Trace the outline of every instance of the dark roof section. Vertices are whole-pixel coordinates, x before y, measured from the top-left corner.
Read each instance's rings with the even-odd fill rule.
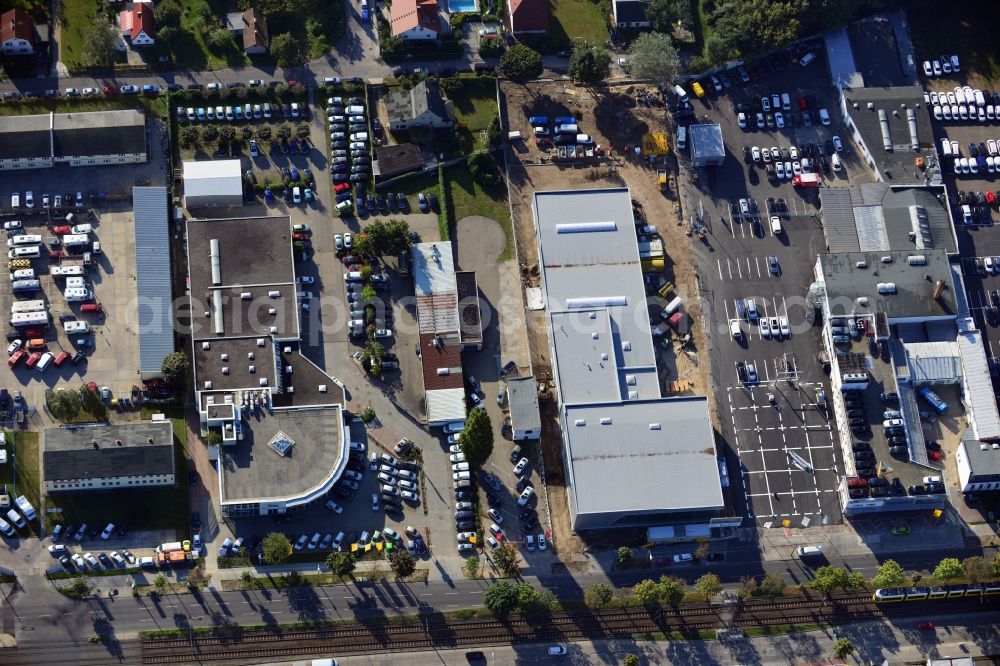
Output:
[[[923,157],[925,161],[935,161],[934,137],[929,116],[923,98],[923,89],[917,86],[887,88],[869,87],[843,90],[849,114],[872,158],[881,180],[891,183],[909,184],[922,183],[929,174],[920,172],[915,165],[915,158]],[[909,108],[915,112],[918,150],[912,150],[912,139],[906,113]],[[889,128],[890,151],[885,150],[879,111],[884,111]]]
[[[513,33],[547,32],[549,27],[549,8],[547,0],[509,0],[510,12],[509,24]]]
[[[59,114],[44,114],[0,117],[0,158],[40,158],[53,157],[57,159],[71,157],[147,153],[144,115],[136,110],[113,110],[105,111]]]
[[[267,49],[269,45],[269,39],[267,23],[265,18],[254,6],[244,12],[242,16],[244,24],[242,35],[243,46],[244,50],[259,46]]]
[[[454,338],[445,339],[441,345],[435,346],[433,333],[421,333],[420,338],[420,348],[422,359],[423,376],[425,393],[433,390],[464,388],[464,381],[462,372],[461,347]],[[438,369],[451,369],[456,370],[445,374],[439,374]]]
[[[635,0],[621,0],[615,3],[615,11],[617,22],[622,23],[649,22],[645,12],[651,3]]]
[[[482,330],[480,305],[477,282],[475,272],[469,271],[455,271],[456,280],[460,334],[463,345],[481,344],[483,339]]]
[[[391,94],[386,97],[386,108],[391,122],[403,121],[418,117],[429,111],[434,115],[442,119],[447,119],[451,117],[449,106],[444,100],[437,85],[425,80],[419,83],[409,90],[402,90]]]
[[[7,11],[0,15],[0,43],[5,43],[16,38],[34,44],[34,37],[33,22],[31,16],[27,11],[15,8]]]
[[[27,130],[23,131],[17,131],[15,136],[4,131],[0,131],[0,159],[14,159],[19,158],[24,159],[39,158],[43,159],[51,157],[51,136],[49,130]]]
[[[533,376],[525,377],[511,377],[506,380],[508,391],[508,405],[511,417],[511,424],[514,430],[540,430],[541,426],[537,384]]]
[[[303,354],[297,343],[280,343],[280,366],[279,371],[282,392],[273,394],[271,403],[278,408],[326,405],[335,404],[342,405],[346,403],[345,391],[315,364]]]
[[[421,169],[425,166],[425,161],[418,146],[408,143],[375,147],[375,152],[379,176],[386,178]]]
[[[43,464],[45,481],[174,474],[175,462],[172,425],[170,421],[79,428],[46,428]]]
[[[881,17],[874,17],[850,23],[847,27],[855,63],[864,80],[865,86],[899,86],[911,84],[902,67],[898,46],[891,22]]]
[[[220,243],[221,285],[267,285],[280,284],[291,285],[294,281],[294,271],[290,222],[287,216],[194,220],[188,223],[188,245],[191,258],[190,263],[192,293],[201,297],[201,292],[211,287],[210,241],[216,238]]]

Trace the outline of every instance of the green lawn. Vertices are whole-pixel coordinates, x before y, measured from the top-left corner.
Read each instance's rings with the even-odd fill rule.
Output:
[[[513,235],[508,205],[506,185],[502,183],[494,187],[486,188],[476,183],[464,163],[447,168],[446,179],[450,189],[455,211],[455,222],[469,215],[480,215],[496,220],[503,228],[507,240],[504,250],[498,258],[500,262],[514,257]]]
[[[16,432],[6,431],[6,449],[8,456],[8,462],[0,467],[0,482],[6,485],[12,503],[15,498],[24,494],[37,512],[40,511],[40,476],[39,433],[35,432]]]
[[[606,17],[602,13],[600,5],[590,0],[550,0],[550,7],[552,18],[550,25],[550,38],[557,43],[569,44],[578,38],[601,44],[609,40]]]
[[[84,36],[94,17],[104,3],[99,0],[69,0],[62,2],[61,11],[60,51],[59,58],[69,69],[78,68],[84,66],[81,60],[84,42]]]
[[[83,522],[101,527],[108,522],[126,526],[132,529],[164,530],[175,529],[178,537],[190,535],[190,505],[187,475],[186,433],[182,410],[163,409],[168,417],[179,415],[171,419],[175,438],[175,458],[177,485],[173,488],[157,490],[133,490],[113,492],[67,493],[55,493],[47,496],[47,508],[61,508],[62,512],[47,515],[50,527],[57,523],[72,523],[78,525]]]
[[[971,85],[988,84],[994,88],[1000,81],[1000,51],[997,47],[997,38],[986,26],[996,25],[1000,18],[1000,4],[975,0],[958,0],[947,3],[937,3],[931,11],[914,0],[906,2],[918,69],[922,61],[938,58],[942,54],[958,53],[962,71],[957,78],[967,81],[974,74],[982,78],[982,82],[970,82]]]
[[[459,149],[466,154],[485,147],[483,133],[497,114],[495,79],[485,77],[474,79],[463,79],[461,87],[451,93],[449,97],[453,102],[456,119]]]

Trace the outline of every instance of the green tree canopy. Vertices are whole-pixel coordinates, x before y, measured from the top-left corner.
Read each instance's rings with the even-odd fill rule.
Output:
[[[627,653],[624,657],[622,662],[623,666],[638,666],[640,662],[639,656],[634,653]]]
[[[649,81],[659,86],[666,86],[674,82],[680,69],[680,61],[678,53],[668,35],[657,32],[647,32],[639,35],[632,44],[629,50],[629,57],[631,65],[631,74],[636,78]]]
[[[517,591],[515,585],[507,581],[502,581],[493,582],[485,588],[483,598],[484,604],[490,611],[499,616],[505,616],[511,612],[517,605],[518,601]]]
[[[107,416],[107,407],[98,392],[92,390],[84,383],[77,392],[79,397],[82,410],[87,412],[93,416],[96,420],[104,420]]]
[[[854,652],[855,648],[853,644],[849,638],[843,637],[837,639],[834,644],[834,654],[838,659],[843,659]]]
[[[900,587],[906,583],[906,574],[900,565],[892,559],[888,559],[877,568],[876,573],[872,579],[872,585],[878,588],[887,588]]]
[[[965,573],[961,562],[956,558],[943,558],[938,564],[934,570],[932,575],[939,580],[948,580],[963,577]]]
[[[719,576],[713,573],[705,573],[697,579],[694,585],[696,591],[707,599],[709,599],[722,591],[723,588]]]
[[[626,565],[631,562],[633,558],[632,549],[628,546],[623,545],[618,548],[616,552],[617,558],[617,563],[620,565]]]
[[[262,546],[264,563],[271,565],[281,564],[292,554],[292,546],[286,535],[280,532],[271,532],[263,539]]]
[[[162,28],[167,26],[175,28],[180,27],[182,14],[182,9],[179,3],[175,0],[162,0],[154,6],[154,17],[158,30],[162,32]]]
[[[543,72],[543,65],[541,55],[526,45],[518,44],[505,52],[501,58],[499,69],[501,75],[516,82],[524,82],[538,77]]]
[[[493,553],[493,559],[495,564],[502,575],[508,577],[516,577],[520,573],[519,562],[519,555],[517,547],[504,541]]]
[[[269,49],[271,54],[275,59],[278,67],[290,67],[299,65],[303,63],[304,59],[299,43],[291,33],[283,33],[275,36],[271,37]]]
[[[476,556],[469,556],[465,561],[464,568],[466,575],[471,578],[477,577],[480,569],[480,559]]]
[[[408,578],[413,575],[413,572],[417,570],[417,561],[407,552],[400,548],[395,548],[389,558],[389,565],[392,569],[393,573],[402,578]]]
[[[111,24],[103,13],[97,12],[91,23],[84,32],[83,46],[81,56],[82,61],[86,65],[94,67],[110,67],[113,61],[115,50],[121,39],[121,35],[116,27]]]
[[[726,0],[719,3],[713,15],[716,19],[714,27],[716,33],[723,44],[743,56],[749,56],[767,51],[794,40],[799,34],[798,3],[790,2],[773,2],[769,0]]]
[[[601,608],[606,606],[613,600],[613,589],[609,584],[603,583],[595,583],[584,590],[584,600],[588,607],[593,608]]]
[[[780,573],[774,572],[768,572],[760,584],[759,589],[760,593],[771,596],[777,596],[782,594],[786,585],[786,581]]]
[[[658,584],[660,597],[667,605],[677,605],[683,598],[686,584],[682,579],[663,575]]]
[[[499,173],[496,161],[491,151],[487,150],[482,150],[472,153],[467,159],[467,165],[475,180],[481,184],[487,186],[496,185],[499,181]]]
[[[211,30],[207,35],[205,39],[207,45],[217,52],[220,52],[235,49],[235,42],[232,33],[224,27],[220,26]]]
[[[654,30],[665,33],[670,34],[678,19],[677,3],[676,0],[652,0],[646,9],[646,17],[650,22]]]
[[[521,582],[515,586],[517,597],[517,606],[523,612],[529,612],[543,609],[546,605],[543,596],[532,584],[525,582]]]
[[[461,449],[471,467],[480,467],[487,461],[493,450],[494,436],[489,415],[485,409],[476,408],[471,410],[468,415],[465,426],[459,441]]]
[[[347,577],[352,575],[356,567],[356,560],[354,554],[349,552],[331,552],[326,559],[326,564],[330,569],[332,574],[342,577]]]
[[[817,568],[812,579],[809,584],[812,588],[817,590],[828,596],[836,589],[845,587],[848,580],[848,571],[843,567],[828,565]]]
[[[272,131],[271,127],[267,126],[261,126],[256,129],[256,136],[258,140],[265,141],[269,141],[272,137]]]
[[[574,81],[586,84],[595,84],[607,78],[610,72],[611,57],[608,51],[603,45],[586,42],[581,42],[575,46],[573,53],[570,59],[569,72]]]
[[[49,391],[46,402],[49,410],[56,419],[66,422],[71,420],[78,415],[81,409],[81,401],[79,392],[70,390],[60,389]]]
[[[637,582],[633,587],[633,593],[637,601],[644,606],[653,606],[657,604],[661,597],[661,588],[655,580],[648,579]]]

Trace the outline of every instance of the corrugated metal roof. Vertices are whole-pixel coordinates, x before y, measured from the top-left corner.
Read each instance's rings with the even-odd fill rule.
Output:
[[[443,389],[427,391],[425,395],[427,421],[430,425],[441,424],[453,421],[464,421],[466,417],[466,401],[464,387],[454,389]]]
[[[912,377],[915,383],[944,381],[949,382],[957,381],[962,377],[959,348],[955,342],[942,342],[922,342],[905,344]]]
[[[1000,438],[1000,416],[993,391],[992,382],[986,357],[981,333],[977,330],[958,334],[956,340],[961,356],[962,367],[965,379],[965,389],[966,401],[971,406],[972,417],[970,421],[977,439],[993,439]]]
[[[823,225],[826,242],[830,252],[834,253],[845,252],[855,252],[860,249],[854,217],[852,200],[850,188],[822,188],[820,192],[822,207]]]
[[[171,273],[167,192],[165,187],[133,187],[136,270],[136,288],[139,301],[138,314],[141,373],[157,373],[161,371],[163,359],[174,351]]]
[[[452,292],[441,294],[416,296],[419,332],[422,334],[427,333],[436,333],[440,334],[458,332],[459,328],[457,301],[457,293]]]
[[[855,207],[853,211],[860,249],[864,251],[886,251],[890,249],[889,242],[880,205],[871,205],[869,206]]]

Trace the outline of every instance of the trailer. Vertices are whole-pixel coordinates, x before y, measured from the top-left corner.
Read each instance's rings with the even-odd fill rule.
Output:
[[[157,553],[167,553],[175,551],[182,551],[184,550],[182,542],[166,542],[157,547],[156,550]]]
[[[86,272],[84,265],[80,264],[81,265],[61,265],[50,268],[50,274],[54,277],[77,277],[84,276]]]
[[[162,567],[167,566],[192,566],[197,558],[197,553],[182,550],[180,551],[161,552],[156,555],[157,564]]]
[[[44,300],[29,300],[27,301],[22,301],[14,302],[11,307],[12,314],[17,313],[44,312],[47,308]]]
[[[62,244],[68,248],[71,247],[82,247],[88,245],[90,242],[89,234],[70,234],[62,236]]]
[[[17,507],[24,516],[27,521],[33,521],[36,517],[35,509],[26,497],[23,495],[15,498],[15,503]]]
[[[49,314],[45,311],[35,311],[31,312],[23,312],[13,313],[10,322],[11,326],[17,328],[46,327],[49,323]]]

